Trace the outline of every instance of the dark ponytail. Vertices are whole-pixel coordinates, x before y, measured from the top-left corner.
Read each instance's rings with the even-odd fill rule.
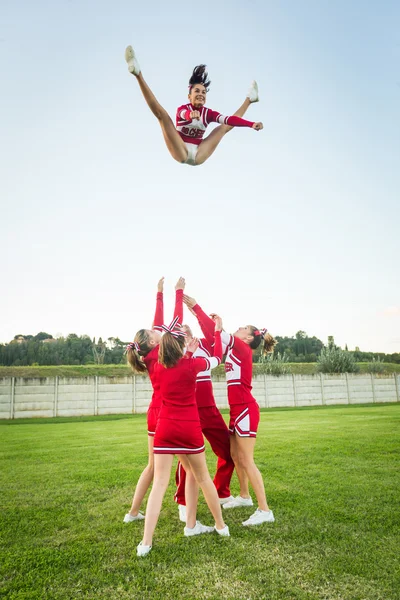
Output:
[[[208,73],[206,69],[206,65],[202,64],[195,67],[191,76],[189,80],[189,88],[197,84],[201,84],[205,87],[207,92],[209,91],[209,87],[211,82],[208,78]]]

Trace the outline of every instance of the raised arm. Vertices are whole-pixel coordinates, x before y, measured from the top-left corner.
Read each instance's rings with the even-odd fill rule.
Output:
[[[189,309],[196,317],[198,321],[201,328],[202,332],[206,339],[209,344],[214,345],[214,336],[215,324],[213,320],[205,313],[197,303],[195,299],[191,297],[184,294],[183,301]]]
[[[157,287],[157,292],[156,307],[155,314],[152,326],[152,328],[157,328],[164,324],[164,315],[163,298],[163,294],[164,276],[159,281]]]
[[[215,324],[215,333],[214,342],[215,340],[214,349],[214,356],[209,358],[195,358],[194,360],[196,373],[215,368],[221,363],[222,357],[222,347],[221,336],[222,322],[220,318]]]
[[[225,354],[229,346],[233,347],[232,346],[234,342],[234,337],[230,334],[223,330],[221,332],[222,349],[222,353]],[[220,318],[216,313],[212,313],[210,317],[215,324]]]
[[[206,125],[212,122],[235,127],[245,127],[252,128],[258,130],[263,129],[263,124],[260,122],[254,122],[248,121],[237,116],[225,116],[218,112],[213,110],[207,109],[205,116]]]
[[[178,317],[178,321],[181,325],[183,321],[183,293],[185,286],[185,279],[182,277],[180,277],[177,282],[175,288],[176,292],[175,301],[175,305],[174,314],[173,318]]]

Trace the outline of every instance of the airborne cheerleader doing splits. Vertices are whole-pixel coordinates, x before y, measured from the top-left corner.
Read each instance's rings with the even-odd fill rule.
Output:
[[[226,133],[234,127],[248,127],[258,131],[264,128],[262,123],[247,121],[242,118],[250,104],[259,101],[257,82],[253,82],[243,103],[233,116],[224,116],[218,112],[205,107],[210,82],[205,65],[196,66],[189,81],[188,103],[179,107],[176,116],[176,127],[165,109],[160,104],[144,79],[135,53],[132,46],[127,46],[125,53],[125,58],[128,64],[128,70],[136,77],[143,95],[149,107],[159,122],[162,130],[167,147],[172,157],[179,162],[194,166],[202,164],[211,156]],[[218,123],[219,127],[215,128],[208,136],[204,138],[205,130],[210,123]]]

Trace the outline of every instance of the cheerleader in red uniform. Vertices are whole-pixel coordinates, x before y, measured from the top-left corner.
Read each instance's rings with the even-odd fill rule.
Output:
[[[264,522],[274,522],[274,516],[267,503],[263,479],[254,461],[254,450],[260,415],[259,406],[251,393],[252,387],[252,352],[263,342],[263,353],[272,352],[276,341],[266,330],[259,330],[251,324],[238,329],[233,335],[222,332],[222,340],[226,350],[225,368],[228,391],[228,400],[230,408],[230,417],[229,428],[231,436],[231,454],[236,466],[248,479],[255,493],[258,503],[258,508],[242,525],[251,526],[260,524]],[[250,496],[246,497],[241,495],[233,500],[224,504],[223,508],[227,509],[242,506],[251,506],[253,502]],[[218,315],[213,315],[214,319],[219,319]]]
[[[127,355],[128,361],[135,373],[142,374],[148,373],[153,389],[152,398],[147,413],[148,441],[148,463],[139,478],[133,498],[131,508],[124,518],[125,523],[144,519],[144,515],[139,510],[144,497],[152,482],[154,473],[153,442],[158,416],[161,406],[160,390],[155,369],[158,359],[159,346],[164,319],[163,308],[163,291],[164,277],[158,283],[156,309],[152,329],[142,329],[137,332],[133,342],[127,346]],[[185,285],[185,279],[180,277],[175,287],[176,293],[174,316],[181,322],[183,317],[183,292]]]
[[[229,431],[222,416],[215,403],[211,378],[211,369],[198,373],[196,381],[196,400],[203,434],[209,442],[214,453],[218,457],[217,466],[214,482],[221,505],[234,499],[230,491],[230,482],[235,466],[230,451],[230,438]],[[214,321],[208,317],[194,299],[184,295],[183,300],[190,310],[197,318],[205,337],[199,340],[199,345],[193,356],[198,357],[202,356],[208,358],[213,355],[214,337]],[[178,463],[176,474],[177,489],[174,498],[179,507],[180,520],[186,523],[186,512],[185,489],[186,473],[182,465]],[[194,338],[189,325],[183,325],[182,329],[186,334],[186,345]],[[241,490],[241,494],[248,494],[248,487],[246,483]]]
[[[195,396],[196,377],[198,373],[217,366],[220,362],[222,354],[221,337],[222,321],[217,317],[215,328],[215,341],[214,356],[209,358],[191,358],[198,346],[198,341],[194,339],[188,346],[186,356],[184,356],[185,345],[184,332],[175,329],[176,319],[165,331],[160,343],[159,354],[159,362],[155,368],[159,383],[162,403],[154,439],[154,478],[152,490],[147,503],[144,536],[137,548],[137,556],[144,556],[151,551],[153,534],[159,517],[163,498],[169,482],[174,454],[177,454],[186,471],[191,470],[198,485],[202,488],[206,501],[215,520],[215,528],[205,528],[200,532],[196,532],[197,524],[193,515],[193,507],[197,502],[197,497],[187,497],[188,507],[187,525],[184,530],[185,535],[215,531],[220,535],[229,536],[229,530],[223,521],[217,492],[208,471],[204,452],[205,448]]]
[[[258,131],[263,128],[263,123],[247,121],[241,118],[245,113],[251,103],[258,102],[258,86],[254,80],[244,102],[233,116],[226,117],[215,111],[209,109],[205,107],[207,93],[210,83],[205,65],[196,66],[189,81],[188,103],[177,108],[176,127],[167,112],[159,103],[144,79],[133,48],[129,45],[124,52],[129,72],[136,76],[143,95],[150,109],[159,121],[167,147],[171,155],[176,161],[194,166],[202,164],[211,156],[226,133],[234,127],[248,127]],[[217,123],[221,126],[214,129],[210,135],[203,139],[207,126],[211,123]]]

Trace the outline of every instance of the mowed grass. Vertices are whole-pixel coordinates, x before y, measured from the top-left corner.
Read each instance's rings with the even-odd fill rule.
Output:
[[[145,415],[1,422],[1,575],[0,596],[9,599],[175,599],[261,599],[391,600],[400,597],[399,564],[399,455],[400,405],[374,405],[262,411],[255,458],[264,477],[269,502],[277,522],[247,529],[240,524],[252,511],[248,507],[224,512],[232,537],[225,540],[214,534],[185,539],[173,499],[173,480],[166,495],[151,554],[143,559],[136,558],[136,545],[142,538],[143,522],[125,524],[121,521],[128,509],[136,481],[148,458]],[[199,519],[206,524],[213,524],[202,496],[199,507]],[[213,474],[215,457],[208,448],[207,458]],[[238,492],[237,479],[233,478],[233,494]]]

